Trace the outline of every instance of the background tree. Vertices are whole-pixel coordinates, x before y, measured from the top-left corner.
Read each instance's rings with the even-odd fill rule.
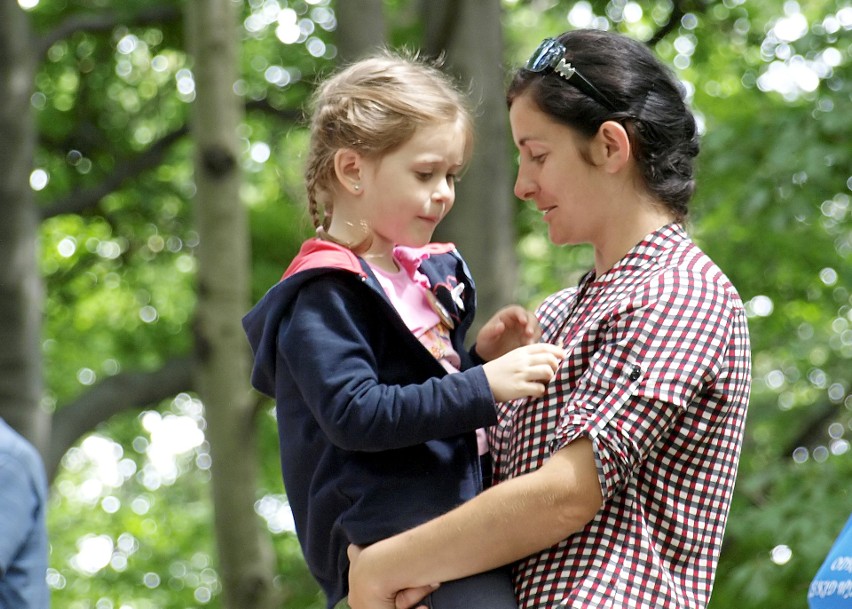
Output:
[[[481,323],[499,308],[517,300],[517,255],[515,251],[516,233],[514,219],[513,170],[508,149],[510,139],[505,105],[504,64],[505,51],[501,24],[503,14],[499,3],[465,0],[460,2],[445,2],[434,5],[423,1],[426,38],[425,49],[446,52],[448,67],[464,83],[469,83],[469,93],[477,108],[475,153],[470,166],[457,188],[457,204],[446,222],[439,225],[436,238],[454,242],[461,248],[477,283],[478,319]],[[482,31],[489,32],[485,37],[470,34]]]
[[[611,27],[648,42],[657,54],[677,67],[705,131],[691,231],[738,285],[749,309],[755,360],[755,381],[745,452],[713,605],[804,607],[808,583],[849,511],[852,318],[850,299],[852,218],[849,202],[849,8],[840,0],[807,2],[675,1],[424,2],[404,1],[252,0],[238,4],[240,67],[234,91],[246,109],[237,129],[240,196],[249,213],[253,299],[275,282],[309,229],[304,215],[300,165],[306,142],[300,108],[318,77],[381,40],[441,54],[481,102],[478,153],[440,237],[458,242],[476,274],[483,312],[514,297],[532,306],[545,294],[571,283],[591,261],[587,248],[552,248],[530,206],[511,207],[512,154],[502,96],[503,67],[520,62],[543,37],[570,27]],[[0,113],[2,151],[0,249],[7,263],[0,272],[0,413],[42,446],[54,478],[51,512],[51,582],[55,607],[224,607],[228,577],[215,549],[209,465],[221,442],[202,406],[212,407],[193,380],[194,321],[201,313],[204,229],[191,203],[206,198],[192,164],[200,136],[188,126],[202,70],[187,52],[183,4],[173,1],[1,0],[0,85],[6,103]],[[247,443],[244,458],[260,467],[253,513],[240,513],[250,530],[259,515],[276,550],[278,585],[285,607],[322,607],[294,540],[277,459],[277,438],[269,403],[261,400],[257,414],[258,454]],[[246,422],[245,401],[235,397],[236,420]]]
[[[3,206],[3,220],[0,224],[0,258],[5,261],[0,270],[0,367],[0,415],[43,452],[47,447],[49,417],[38,409],[42,391],[40,342],[41,330],[40,308],[43,295],[42,282],[37,269],[36,242],[38,215],[29,183],[35,145],[35,128],[30,104],[36,67],[32,54],[32,35],[28,19],[13,0],[1,0],[0,5],[0,22],[3,28],[0,43],[0,90],[5,101],[0,109],[0,133],[2,137],[0,149],[0,200]]]
[[[238,130],[244,119],[242,104],[233,89],[238,73],[236,5],[230,0],[192,0],[186,4],[187,30],[196,95],[192,105],[191,135],[194,143],[195,223],[199,235],[195,322],[195,386],[204,405],[206,432],[210,445],[214,522],[224,606],[238,608],[270,609],[280,604],[273,582],[276,567],[268,535],[263,534],[253,514],[257,483],[255,402],[250,393],[249,351],[240,320],[250,304],[248,216],[240,195],[241,179]]]

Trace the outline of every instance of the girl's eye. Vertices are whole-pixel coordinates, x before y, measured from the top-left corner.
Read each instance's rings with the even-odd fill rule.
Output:
[[[543,163],[547,156],[546,152],[541,154],[537,155],[531,155],[530,157],[531,161],[537,164],[539,164]]]
[[[416,172],[417,177],[422,181],[428,181],[433,177],[433,173],[431,172]]]

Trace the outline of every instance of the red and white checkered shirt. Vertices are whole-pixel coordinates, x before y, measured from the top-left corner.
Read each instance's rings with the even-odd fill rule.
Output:
[[[718,267],[687,237],[681,225],[671,224],[651,234],[601,277],[587,275],[577,288],[563,290],[549,297],[538,310],[545,341],[563,345],[569,353],[544,397],[501,404],[500,424],[490,430],[497,480],[504,480],[538,469],[553,453],[579,437],[588,437],[593,444],[604,505],[592,521],[582,530],[553,547],[525,559],[516,566],[516,585],[521,609],[587,608],[592,609],[695,609],[707,606],[733,492],[750,390],[751,359],[746,317],[739,294]]]

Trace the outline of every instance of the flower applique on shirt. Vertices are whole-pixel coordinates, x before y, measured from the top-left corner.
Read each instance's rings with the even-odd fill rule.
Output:
[[[371,267],[391,302],[413,334],[445,368],[449,372],[458,372],[461,363],[459,356],[453,348],[450,335],[453,324],[447,312],[434,297],[428,277],[419,270],[420,263],[429,257],[428,252],[412,248],[396,247],[394,251],[394,258],[400,268],[397,273],[389,273],[377,267]]]

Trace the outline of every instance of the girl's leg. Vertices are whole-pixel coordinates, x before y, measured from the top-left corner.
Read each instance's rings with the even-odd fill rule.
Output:
[[[505,568],[465,578],[444,583],[417,606],[425,606],[431,609],[517,609],[518,605],[515,597],[510,570]]]

